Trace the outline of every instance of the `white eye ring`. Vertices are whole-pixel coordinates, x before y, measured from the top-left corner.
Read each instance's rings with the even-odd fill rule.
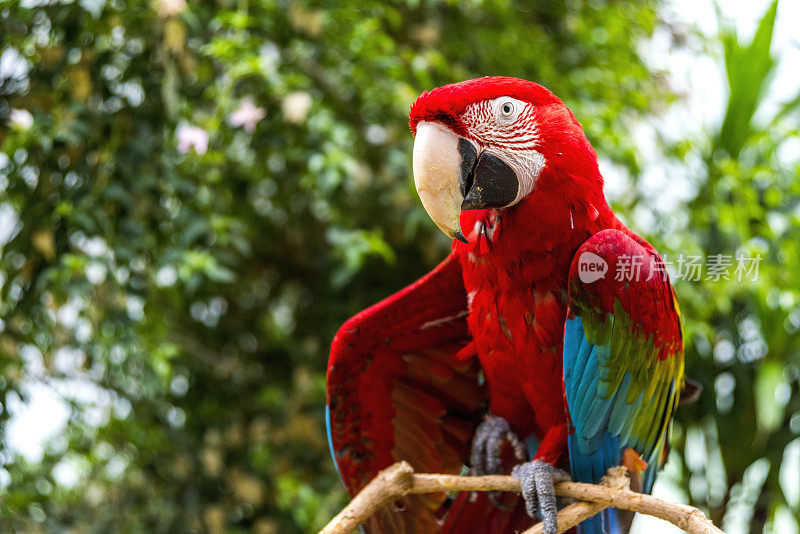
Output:
[[[514,115],[515,109],[514,103],[510,101],[506,101],[501,103],[498,109],[501,116],[506,119],[510,118]]]

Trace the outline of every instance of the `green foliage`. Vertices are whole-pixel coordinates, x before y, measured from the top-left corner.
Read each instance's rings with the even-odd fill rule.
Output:
[[[345,319],[425,273],[445,254],[448,244],[419,206],[410,177],[411,138],[406,126],[408,106],[422,89],[478,75],[505,74],[541,81],[562,97],[581,120],[598,152],[637,176],[641,173],[630,127],[675,100],[659,73],[649,72],[636,48],[659,24],[652,4],[620,2],[283,2],[218,0],[182,6],[180,0],[36,3],[11,0],[0,3],[0,54],[20,55],[23,65],[0,83],[0,166],[0,379],[0,429],[7,430],[11,408],[45,386],[67,400],[72,415],[64,431],[49,442],[40,462],[2,450],[0,530],[110,532],[306,532],[322,526],[346,499],[328,456],[323,420],[324,372],[330,339]],[[769,54],[773,9],[750,46],[726,37],[731,100],[724,127],[684,154],[702,157],[704,169],[693,177],[698,193],[678,214],[674,232],[648,236],[668,251],[760,251],[765,257],[757,283],[678,283],[689,343],[688,373],[707,387],[701,404],[681,410],[673,463],[681,467],[695,428],[724,461],[722,489],[691,491],[690,498],[721,516],[736,484],[760,478],[759,457],[770,464],[753,510],[760,522],[786,503],[777,478],[785,445],[797,436],[800,307],[794,273],[800,264],[799,169],[778,161],[779,146],[797,133],[791,104],[769,126],[750,125],[774,63]],[[231,119],[246,98],[265,113],[251,131]],[[717,385],[726,373],[736,380],[728,399]],[[686,468],[680,487],[705,474]],[[721,346],[733,348],[734,358],[720,360]],[[33,114],[30,128],[17,112],[20,108]],[[633,213],[637,200],[623,204]]]
[[[773,2],[763,17],[750,43],[743,44],[728,28],[722,35],[730,95],[726,115],[718,133],[711,131],[708,149],[694,153],[703,159],[702,183],[695,198],[688,205],[686,224],[672,237],[678,250],[699,251],[707,256],[722,253],[762,258],[756,280],[705,280],[696,284],[676,285],[685,320],[687,339],[687,375],[701,379],[706,392],[697,405],[678,410],[683,433],[675,445],[686,457],[702,446],[706,464],[687,465],[690,502],[707,506],[715,520],[726,525],[752,521],[752,531],[774,521],[776,512],[794,514],[796,527],[800,520],[800,504],[783,491],[781,471],[785,451],[800,433],[800,336],[800,293],[795,272],[800,261],[800,220],[797,209],[800,192],[800,168],[796,159],[790,163],[782,159],[782,152],[798,139],[797,118],[789,105],[761,126],[752,120],[766,93],[775,62],[770,53],[777,2]],[[747,487],[747,473],[764,478],[755,489]],[[753,501],[745,506],[740,497],[749,490]]]
[[[727,28],[722,36],[728,84],[731,91],[725,118],[719,133],[719,146],[725,149],[731,157],[736,158],[752,133],[750,122],[767,88],[771,72],[776,64],[770,53],[773,31],[777,10],[778,2],[775,0],[761,20],[750,44],[746,46],[742,45],[733,29]]]

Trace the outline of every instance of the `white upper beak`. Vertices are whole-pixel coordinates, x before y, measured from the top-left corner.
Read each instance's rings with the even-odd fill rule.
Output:
[[[458,146],[459,138],[454,132],[440,124],[429,122],[419,122],[417,127],[413,151],[413,174],[417,192],[426,211],[438,227],[449,237],[466,241],[460,229],[461,206],[464,199],[460,189],[459,177],[461,170],[461,157]]]

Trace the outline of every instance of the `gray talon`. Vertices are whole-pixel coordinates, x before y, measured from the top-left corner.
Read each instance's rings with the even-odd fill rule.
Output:
[[[470,458],[472,474],[478,475],[497,474],[501,472],[501,453],[504,442],[508,441],[513,448],[516,457],[520,460],[526,459],[525,446],[512,430],[508,422],[500,417],[487,415],[485,419],[477,428],[473,440]]]
[[[539,516],[543,524],[543,534],[557,534],[557,509],[553,483],[570,479],[569,475],[564,471],[542,460],[534,460],[530,462],[519,464],[514,467],[511,474],[520,484],[527,511],[530,516],[535,519]]]

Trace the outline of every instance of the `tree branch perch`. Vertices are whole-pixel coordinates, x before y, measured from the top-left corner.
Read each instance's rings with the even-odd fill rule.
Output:
[[[481,476],[466,476],[435,474],[415,474],[410,464],[402,460],[383,470],[356,495],[348,505],[321,530],[319,534],[348,534],[386,504],[409,494],[421,494],[454,491],[504,491],[520,493],[519,484],[510,476],[499,475]],[[562,508],[558,514],[559,532],[563,532],[607,507],[614,507],[653,516],[669,522],[691,534],[724,534],[699,510],[690,506],[672,503],[630,490],[624,467],[611,468],[599,485],[574,482],[560,482],[555,485],[556,495],[575,499],[579,501]],[[543,526],[539,523],[522,534],[540,534]]]

